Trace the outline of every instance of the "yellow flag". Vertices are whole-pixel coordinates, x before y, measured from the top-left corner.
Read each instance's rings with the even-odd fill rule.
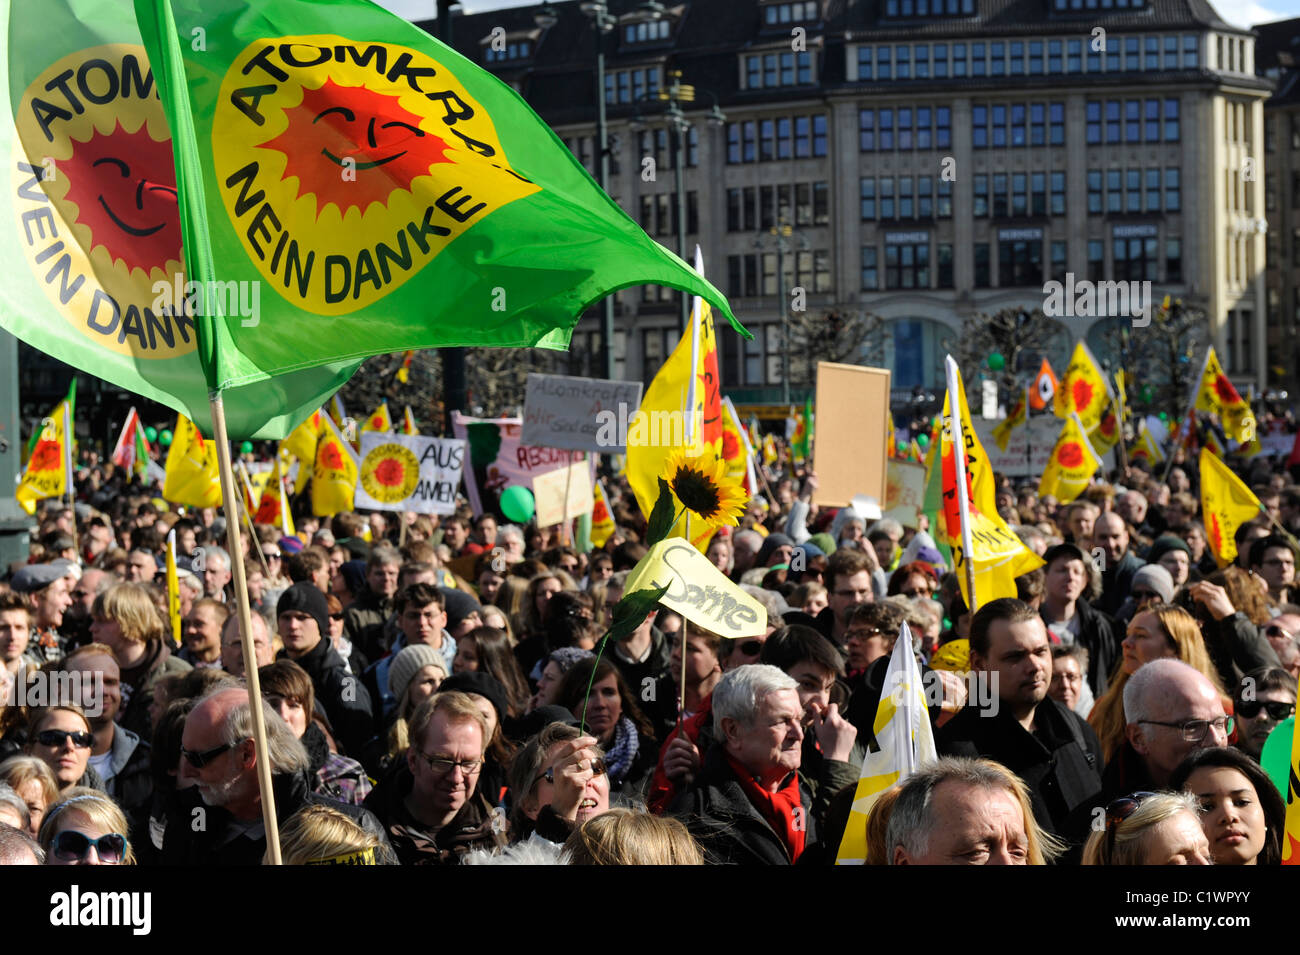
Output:
[[[285,438],[281,443],[280,448],[287,452],[300,463],[293,489],[294,493],[301,493],[311,476],[311,465],[315,459],[322,423],[326,415],[318,409]]]
[[[1080,340],[1077,344],[1067,369],[1055,391],[1054,402],[1055,415],[1065,419],[1072,413],[1077,414],[1084,432],[1091,433],[1097,429],[1112,397],[1108,379],[1103,375],[1084,342]]]
[[[181,645],[182,620],[180,604],[179,583],[177,569],[175,549],[175,530],[168,532],[165,552],[169,626],[174,647],[178,649]]]
[[[910,629],[903,623],[886,671],[884,685],[874,722],[874,733],[878,746],[865,754],[849,818],[837,855],[836,865],[863,864],[867,854],[866,828],[870,811],[882,793],[920,767],[938,758],[924,692],[921,673],[913,652]]]
[[[1223,371],[1213,347],[1209,346],[1202,371],[1194,407],[1198,411],[1203,411],[1217,415],[1226,436],[1244,445],[1255,439],[1256,421],[1249,404],[1241,396]]]
[[[995,480],[992,467],[972,426],[961,376],[955,362],[950,357],[947,361],[949,388],[945,400],[940,452],[943,513],[939,515],[938,530],[952,550],[956,574],[968,607],[975,609],[994,599],[1017,596],[1015,577],[1041,566],[1043,561],[1020,541],[997,512]],[[969,525],[977,601],[972,603],[965,567],[966,549],[963,544],[962,523],[952,435],[956,429],[963,437]]]
[[[318,516],[329,516],[353,509],[356,484],[359,470],[357,456],[341,435],[331,419],[322,417],[323,426],[317,447],[311,482],[312,513]]]
[[[1151,466],[1164,460],[1164,454],[1149,430],[1143,428],[1133,445],[1128,448],[1128,456],[1131,461],[1136,461],[1144,458]]]
[[[362,431],[391,432],[393,429],[387,401],[385,399],[371,414],[361,428]]]
[[[1222,460],[1226,452],[1218,438],[1216,433],[1212,428],[1207,430],[1203,446],[1205,449],[1210,451]]]
[[[1071,502],[1086,489],[1100,464],[1100,459],[1084,432],[1077,415],[1072,414],[1065,422],[1041,478],[1038,492],[1039,496],[1053,495],[1062,503]]]
[[[1294,724],[1290,754],[1287,791],[1286,796],[1286,819],[1285,830],[1282,836],[1282,865],[1300,865],[1300,720],[1293,720]]]
[[[179,415],[165,464],[164,499],[171,503],[201,508],[221,506],[222,502],[215,443],[204,439],[196,427],[183,415]]]
[[[404,409],[403,432],[408,435],[418,435],[419,432],[412,412],[408,404]]]
[[[1208,543],[1220,567],[1225,567],[1236,559],[1235,533],[1241,525],[1260,516],[1263,510],[1259,501],[1244,482],[1227,467],[1220,458],[1204,447],[1200,453],[1201,494],[1202,512]]]
[[[1008,446],[1011,434],[1015,429],[1024,425],[1027,419],[1028,390],[1021,394],[1005,420],[1001,422],[992,429],[992,434],[1000,449],[1005,452]]]
[[[284,473],[284,463],[286,454],[282,443],[280,452],[262,490],[254,511],[253,521],[258,524],[278,525],[284,536],[294,536],[293,523],[286,491]]]
[[[779,456],[774,435],[770,433],[763,436],[762,444],[763,462],[766,467],[776,463]]]
[[[67,442],[71,419],[71,404],[66,398],[43,420],[40,432],[15,493],[16,499],[27,514],[34,516],[38,500],[62,497],[68,493],[70,454]]]
[[[597,481],[594,488],[594,504],[591,517],[590,541],[597,548],[603,547],[606,542],[616,529],[615,524],[608,506],[608,499],[601,482]]]

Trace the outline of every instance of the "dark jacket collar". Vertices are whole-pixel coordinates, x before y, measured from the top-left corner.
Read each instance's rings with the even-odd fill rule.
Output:
[[[344,667],[344,661],[333,648],[331,639],[325,634],[312,649],[302,656],[294,660],[312,679],[315,684],[327,670]],[[287,651],[281,651],[280,658],[289,659]]]

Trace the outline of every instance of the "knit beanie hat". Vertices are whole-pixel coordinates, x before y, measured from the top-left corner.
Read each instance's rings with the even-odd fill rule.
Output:
[[[288,612],[303,612],[313,617],[318,623],[320,635],[328,640],[330,634],[328,605],[324,593],[311,582],[299,582],[286,589],[278,600],[276,610],[277,617]]]
[[[393,697],[399,700],[417,673],[425,666],[433,666],[441,670],[446,677],[447,673],[446,663],[441,651],[427,644],[414,644],[405,647],[393,657],[389,665],[388,676],[388,688]]]
[[[1174,585],[1171,574],[1161,565],[1152,563],[1142,567],[1134,574],[1130,586],[1130,592],[1144,588],[1158,594],[1164,603],[1169,603],[1172,599],[1174,591]]]

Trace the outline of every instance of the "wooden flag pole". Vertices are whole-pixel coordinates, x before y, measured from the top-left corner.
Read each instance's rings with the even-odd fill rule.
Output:
[[[242,554],[237,503],[235,507],[235,515],[231,515],[231,502],[238,501],[240,493],[236,488],[230,453],[223,402],[220,392],[214,392],[209,398],[218,460],[220,481],[226,513],[227,545],[231,557],[231,565],[247,686],[252,716],[258,780],[260,790],[264,825],[271,865],[282,865],[263,703],[256,663],[256,653],[251,630],[251,615],[243,560],[232,556]]]
[[[686,675],[686,658],[687,652],[686,639],[687,627],[685,619],[680,630],[681,638],[681,646],[680,651],[681,663],[679,697],[679,708],[677,722],[677,731],[680,739],[684,716],[686,689],[685,685]],[[691,538],[690,517],[691,513],[688,508],[685,513],[686,540],[690,544]]]
[[[73,423],[70,405],[65,398],[64,407],[64,429],[65,455],[67,470],[66,488],[70,517],[71,535],[75,543],[77,539],[76,513],[75,508],[73,445]]]

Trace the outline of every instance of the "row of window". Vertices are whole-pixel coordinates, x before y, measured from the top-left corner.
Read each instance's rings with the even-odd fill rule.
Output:
[[[796,85],[807,85],[813,83],[812,54],[806,51],[745,55],[745,89],[771,88]]]
[[[673,237],[677,235],[678,209],[675,195],[670,192],[639,196],[640,212],[639,222],[643,230],[650,235],[660,237]],[[686,234],[693,235],[698,233],[698,199],[696,191],[688,191],[686,197]]]
[[[1089,74],[1187,69],[1199,68],[1199,38],[1197,34],[1145,35],[1108,38],[1104,49],[1094,49],[1094,42],[1085,37],[1039,40],[987,41],[923,44],[864,46],[857,47],[857,78],[861,81],[888,81],[918,79]]]
[[[1148,6],[1148,0],[1053,0],[1054,10],[1058,12],[1092,10],[1122,10],[1126,9],[1139,10]]]
[[[1179,167],[1170,167],[1163,170],[1159,168],[1134,169],[1087,170],[1088,212],[1092,213],[1181,212],[1181,175]],[[1103,194],[1103,175],[1105,186]]]
[[[667,128],[660,128],[643,130],[638,133],[637,143],[639,152],[638,157],[654,156],[656,168],[675,170],[676,152],[670,132]],[[692,126],[688,129],[685,139],[685,164],[687,168],[699,166],[699,135],[696,127]]]
[[[972,146],[977,149],[1051,145],[1056,146],[1065,144],[1065,105],[1061,102],[1046,103],[978,104],[972,105]]]
[[[827,181],[733,188],[727,189],[727,232],[749,232],[772,229],[783,218],[787,224],[797,227],[823,226],[829,224],[829,190]]]
[[[667,18],[658,20],[626,25],[624,29],[624,43],[631,44],[667,40],[671,32],[671,23]]]
[[[799,116],[732,123],[727,124],[728,164],[736,164],[800,158],[823,157],[827,155],[827,118],[825,114]]]
[[[938,148],[946,149],[951,147],[951,107],[922,107],[863,109],[859,111],[860,149],[865,152]]]
[[[860,188],[860,206],[861,218],[866,221],[876,220],[950,218],[952,214],[952,181],[930,176],[901,176],[896,179],[892,177],[862,178]]]
[[[936,243],[933,272],[929,241],[884,243],[883,276],[878,246],[870,245],[862,247],[861,284],[862,291],[954,288],[952,243]],[[1045,275],[1061,283],[1066,280],[1068,246],[1066,240],[1050,240],[1048,268],[1044,271],[1044,242],[1040,239],[1004,239],[994,243],[986,242],[973,244],[974,288],[995,288],[992,279],[996,273],[998,288],[1042,287]],[[1114,237],[1111,244],[1111,268],[1107,272],[1104,240],[1088,240],[1087,278],[1091,281],[1160,281],[1160,245],[1157,237],[1124,238]],[[1182,282],[1181,239],[1169,237],[1164,246],[1165,283]]]
[[[531,42],[527,40],[506,43],[501,49],[494,48],[493,43],[488,43],[484,49],[484,62],[489,63],[498,63],[512,60],[528,58],[531,54]]]
[[[887,17],[972,16],[975,12],[975,0],[887,0],[885,12]]]
[[[607,104],[630,104],[655,93],[660,88],[659,67],[647,67],[639,69],[611,71],[605,74],[605,100]]]
[[[1105,143],[1172,143],[1180,141],[1180,113],[1179,100],[1175,98],[1148,98],[1144,100],[1136,99],[1096,101],[1088,101],[1085,106],[1086,126],[1086,142],[1090,145]]]
[[[998,218],[1055,215],[1064,215],[1066,211],[1066,175],[1064,171],[979,174],[974,176],[973,216]]]
[[[562,140],[564,144],[594,178],[598,173],[599,153],[597,137],[593,135],[568,138]],[[621,169],[618,159],[618,150],[611,148],[609,159],[609,171],[611,176],[619,174]]]
[[[765,26],[775,26],[783,24],[820,20],[819,4],[814,0],[798,0],[796,2],[772,3],[763,8],[763,21]]]
[[[776,252],[729,255],[727,261],[729,295],[735,297],[775,296],[779,294]],[[786,291],[798,286],[815,293],[827,293],[833,290],[830,250],[795,250],[783,256],[783,266]]]

